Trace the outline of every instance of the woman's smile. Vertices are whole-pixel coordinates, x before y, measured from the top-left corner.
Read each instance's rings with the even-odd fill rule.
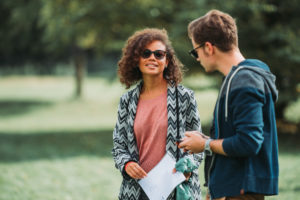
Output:
[[[157,68],[158,66],[158,64],[151,63],[147,63],[145,66],[149,68]]]

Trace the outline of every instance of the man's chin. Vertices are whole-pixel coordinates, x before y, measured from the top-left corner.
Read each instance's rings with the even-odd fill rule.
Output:
[[[205,70],[205,72],[210,73],[214,71],[214,70],[206,68],[204,68]]]

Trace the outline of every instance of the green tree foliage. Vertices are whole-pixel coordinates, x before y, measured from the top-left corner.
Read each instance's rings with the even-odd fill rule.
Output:
[[[277,106],[278,117],[282,118],[285,107],[299,95],[299,85],[297,90],[300,78],[300,44],[299,31],[300,18],[298,13],[300,9],[299,0],[247,0],[243,1],[233,0],[228,1],[214,0],[164,0],[78,0],[43,0],[39,1],[29,0],[12,1],[8,0],[0,0],[0,53],[1,65],[6,62],[20,60],[20,62],[43,60],[64,61],[73,60],[76,67],[77,87],[77,96],[80,96],[84,69],[86,62],[86,52],[91,52],[99,59],[105,60],[108,54],[114,55],[117,60],[121,54],[121,50],[127,38],[137,30],[147,27],[165,28],[169,33],[170,38],[181,61],[189,68],[191,72],[202,69],[196,61],[190,58],[187,52],[192,48],[191,44],[187,35],[187,26],[190,21],[204,14],[209,10],[215,8],[230,13],[236,20],[238,25],[240,49],[247,58],[256,58],[261,59],[271,66],[272,71],[277,75],[277,85],[280,91],[280,97]],[[112,71],[117,69],[113,66]]]
[[[114,1],[102,0],[93,0],[89,1],[81,0],[74,0],[70,1],[56,0],[51,1],[43,0],[39,23],[43,27],[45,27],[45,32],[43,35],[43,41],[48,44],[47,49],[51,52],[55,52],[59,54],[69,48],[72,48],[72,55],[76,69],[76,84],[77,82],[76,96],[81,96],[81,88],[85,62],[86,64],[85,52],[91,49],[100,55],[109,52],[119,52],[128,36],[132,34],[134,30],[146,27],[167,27],[169,20],[170,6],[162,6],[166,3],[172,5],[170,0],[165,2],[155,1],[130,0],[126,1],[118,0]],[[163,9],[159,10],[155,7],[162,7]]]
[[[43,28],[38,26],[38,18],[39,14],[38,12],[41,6],[40,1],[29,1],[23,0],[15,1],[5,0],[1,0],[0,3],[0,60],[2,65],[8,62],[15,63],[23,63],[29,60],[40,60],[45,58],[45,55],[42,50],[44,45],[40,39],[43,33]]]

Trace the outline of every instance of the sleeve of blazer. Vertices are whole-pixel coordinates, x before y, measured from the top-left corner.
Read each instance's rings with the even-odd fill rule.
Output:
[[[113,146],[112,153],[114,160],[116,168],[119,169],[124,178],[126,179],[130,178],[128,174],[125,171],[124,167],[127,162],[132,161],[133,161],[137,162],[131,157],[127,147],[128,143],[127,134],[128,122],[127,124],[128,110],[128,93],[121,97],[120,102],[118,108],[118,115],[116,125],[113,132]]]
[[[186,131],[197,131],[202,132],[200,118],[199,114],[198,109],[197,103],[195,99],[194,94],[193,92],[189,90],[189,99],[186,112]],[[204,155],[203,153],[199,153],[197,154],[187,155],[190,157],[194,160],[198,168],[203,159]]]

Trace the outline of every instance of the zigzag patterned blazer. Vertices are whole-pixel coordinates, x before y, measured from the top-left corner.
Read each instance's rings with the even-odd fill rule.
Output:
[[[125,200],[138,200],[140,197],[141,189],[136,180],[131,178],[125,171],[124,167],[127,162],[132,161],[139,162],[139,154],[134,132],[134,123],[137,106],[140,93],[143,84],[142,82],[133,89],[124,94],[121,98],[118,110],[118,118],[113,134],[113,148],[112,152],[116,168],[119,169],[123,177],[123,180],[120,188],[119,199]],[[178,85],[179,123],[181,139],[184,135],[185,131],[192,131],[194,130],[201,131],[201,127],[199,115],[193,92],[181,85]],[[176,153],[177,147],[175,141],[177,134],[176,98],[176,90],[174,84],[169,84],[167,94],[167,105],[168,125],[167,132],[166,151],[176,159]],[[189,185],[191,193],[195,200],[201,199],[200,185],[198,175],[198,168],[192,172],[192,174],[187,184]],[[194,159],[195,163],[199,166],[203,159],[203,153],[198,154],[186,155]],[[181,157],[184,151],[180,150],[180,155]],[[172,197],[167,198],[172,200]]]

